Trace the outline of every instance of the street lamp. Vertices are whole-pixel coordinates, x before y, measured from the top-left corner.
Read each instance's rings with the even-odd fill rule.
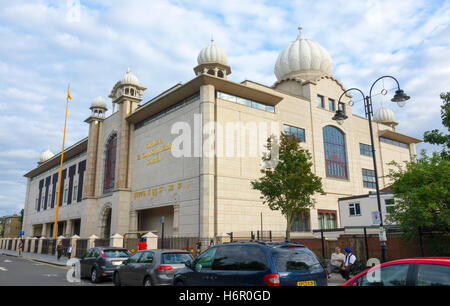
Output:
[[[362,94],[365,108],[365,114],[368,119],[370,134],[372,151],[372,155],[375,179],[376,190],[378,209],[380,220],[380,241],[382,262],[387,262],[387,253],[386,236],[385,231],[383,227],[383,219],[382,215],[380,195],[375,153],[375,149],[373,137],[372,122],[373,113],[372,104],[372,91],[375,84],[380,80],[384,78],[391,78],[396,81],[397,85],[397,89],[394,96],[391,101],[395,103],[400,107],[404,106],[406,101],[411,98],[403,92],[400,88],[399,82],[394,77],[390,76],[382,76],[375,81],[372,85],[370,89],[369,96],[366,96],[360,89],[356,88],[351,88],[343,92],[339,98],[339,102],[341,102],[341,98],[348,92],[354,90],[358,91]],[[342,110],[337,110],[333,118],[332,119],[338,122],[341,126],[347,117]]]

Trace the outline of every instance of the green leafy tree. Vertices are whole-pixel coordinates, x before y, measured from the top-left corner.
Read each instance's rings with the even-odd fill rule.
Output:
[[[423,150],[421,155],[416,161],[404,162],[404,165],[394,162],[389,163],[394,166],[387,176],[393,181],[392,188],[396,199],[396,204],[388,216],[387,220],[398,224],[404,233],[404,237],[411,242],[416,242],[418,237],[419,230],[424,228],[437,230],[445,233],[450,226],[450,212],[449,208],[450,200],[450,193],[449,189],[450,183],[450,160],[437,153],[433,153],[432,156],[427,156]],[[441,240],[438,247],[441,247],[440,255],[449,255],[448,234],[444,235],[445,241]],[[446,250],[441,250],[443,246]]]
[[[440,155],[444,158],[450,158],[450,134],[445,134],[441,132],[437,129],[433,129],[435,130],[425,132],[424,137],[424,141],[431,144],[439,145],[443,146],[443,148]],[[441,93],[440,97],[443,101],[441,108],[441,112],[442,124],[446,127],[448,132],[450,132],[450,92],[445,93]]]
[[[262,158],[263,163],[267,163],[273,160],[272,148],[278,145],[278,163],[270,168],[263,168],[261,172],[263,176],[256,180],[251,182],[252,188],[261,192],[264,205],[268,205],[271,210],[279,210],[287,220],[286,235],[286,240],[290,241],[290,236],[291,226],[294,219],[298,214],[307,212],[308,208],[314,207],[315,201],[313,197],[316,193],[325,194],[322,188],[322,183],[321,178],[315,175],[312,171],[311,155],[307,149],[303,149],[300,145],[300,140],[293,136],[282,133],[281,134],[279,143],[275,138],[269,138],[267,142],[267,148],[271,153]]]

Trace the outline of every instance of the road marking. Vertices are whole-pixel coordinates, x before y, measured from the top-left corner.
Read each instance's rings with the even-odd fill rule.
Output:
[[[43,274],[43,276],[52,277],[58,277],[58,275],[56,274]]]
[[[4,260],[5,263],[13,262],[9,260]]]
[[[35,261],[35,260],[28,258],[23,258],[23,259],[37,264],[46,265],[56,268],[64,269],[65,270],[69,270],[69,267],[64,266],[60,266],[46,263],[40,263]]]
[[[3,267],[0,267],[0,271],[5,271],[5,272],[9,270]]]

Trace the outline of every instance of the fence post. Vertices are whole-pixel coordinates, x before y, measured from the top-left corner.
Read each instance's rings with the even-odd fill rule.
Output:
[[[269,233],[269,239],[271,243],[272,241],[272,230],[270,230]]]
[[[114,247],[118,247],[123,248],[124,246],[123,240],[123,236],[117,233],[110,237],[110,245]]]
[[[95,247],[95,240],[99,238],[99,237],[93,234],[94,235],[91,235],[88,239],[88,249]]]
[[[71,257],[76,255],[77,241],[77,240],[81,238],[77,235],[73,235],[71,238],[70,245],[72,246],[72,250]]]
[[[424,250],[423,248],[422,233],[420,226],[418,229],[419,240],[419,244],[421,252],[421,256],[424,257]]]
[[[226,233],[222,233],[217,236],[218,243],[221,244],[225,243],[230,242],[230,235],[229,235]]]
[[[369,252],[368,247],[367,234],[367,230],[365,226],[364,229],[364,237],[365,249],[366,259],[366,263],[369,259]]]
[[[30,249],[30,253],[34,253],[36,243],[38,243],[38,239],[37,237],[33,237],[30,242],[31,244]]]
[[[26,252],[28,249],[28,247],[31,242],[31,237],[29,237],[27,236],[24,241],[26,242],[23,243],[23,247],[22,252]]]
[[[152,233],[153,232],[149,232],[143,236],[142,237],[146,240],[147,248],[148,249],[156,249],[158,248],[157,243],[158,245],[158,236]]]
[[[325,258],[325,254],[324,239],[323,230],[322,228],[320,229],[321,233],[321,238],[322,254],[322,258]]]
[[[47,238],[44,237],[41,237],[40,239],[39,237],[38,246],[37,254],[41,254],[42,252],[43,241]]]

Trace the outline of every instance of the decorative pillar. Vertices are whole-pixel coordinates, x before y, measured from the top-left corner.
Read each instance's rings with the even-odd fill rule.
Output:
[[[28,249],[28,247],[31,242],[31,237],[28,237],[28,235],[25,239],[25,241],[23,245],[23,252],[26,252]]]
[[[90,235],[92,236],[88,237],[88,249],[95,247],[95,240],[99,238],[99,237],[95,235]]]
[[[217,238],[216,240],[217,244],[221,244],[230,242],[230,235],[226,233],[222,233],[218,235],[217,234]]]
[[[123,242],[123,236],[117,233],[110,237],[110,245],[114,247],[120,247],[120,248],[124,247]]]
[[[39,238],[38,244],[38,248],[37,253],[40,254],[42,253],[42,248],[43,240],[47,239],[44,237],[40,237],[42,238]]]
[[[71,238],[70,244],[72,247],[72,257],[74,257],[76,253],[77,241],[79,238],[80,240],[80,236],[76,235],[73,235]]]
[[[129,228],[131,232],[136,231],[138,231],[138,212],[134,210],[131,210],[130,213],[130,226]]]
[[[179,236],[179,204],[175,204],[173,207],[174,211],[173,220],[173,236]]]
[[[149,232],[142,237],[145,239],[146,239],[147,249],[155,249],[159,248],[157,246],[158,240],[158,236],[150,232]]]
[[[65,236],[67,237],[71,237],[72,233],[73,224],[73,220],[67,220],[66,223]]]
[[[38,243],[38,238],[34,237],[32,237],[30,243],[31,243],[30,252],[33,253],[34,253],[36,243]]]

